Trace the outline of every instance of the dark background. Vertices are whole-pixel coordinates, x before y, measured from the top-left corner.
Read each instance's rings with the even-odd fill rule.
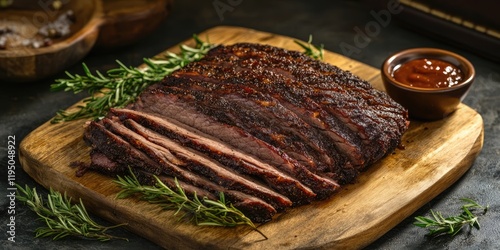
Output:
[[[476,81],[464,102],[483,116],[485,133],[483,150],[469,171],[452,186],[369,246],[366,249],[500,249],[499,215],[500,195],[500,171],[499,167],[500,151],[499,121],[500,99],[500,65],[495,61],[459,46],[455,46],[440,38],[427,36],[426,32],[403,25],[396,16],[376,33],[367,44],[354,53],[346,54],[341,44],[353,44],[356,27],[362,29],[375,18],[370,13],[386,7],[369,1],[354,0],[348,1],[280,1],[242,0],[231,10],[219,15],[213,5],[213,1],[179,1],[174,2],[171,13],[158,29],[132,45],[115,50],[93,51],[83,61],[93,70],[105,71],[116,66],[115,60],[120,60],[126,65],[135,66],[141,64],[143,58],[151,57],[198,33],[215,26],[224,25],[241,26],[306,40],[312,34],[315,44],[323,44],[327,50],[346,55],[353,59],[378,68],[386,57],[400,50],[412,47],[433,47],[445,49],[458,53],[469,59],[476,66],[477,76]],[[1,241],[0,248],[11,249],[152,249],[160,248],[149,241],[122,229],[110,231],[119,236],[127,237],[129,242],[118,240],[104,243],[96,241],[70,238],[54,241],[47,238],[34,239],[34,230],[42,225],[34,214],[18,202],[16,209],[16,243],[7,242],[8,200],[6,196],[7,142],[9,135],[15,135],[17,146],[27,134],[54,116],[56,111],[63,109],[81,100],[85,95],[49,91],[49,86],[55,79],[65,77],[62,73],[48,79],[30,83],[16,83],[2,82],[0,94],[0,184]],[[461,197],[469,197],[483,204],[489,204],[491,210],[485,215],[480,217],[481,229],[470,232],[463,232],[454,237],[425,238],[425,230],[412,225],[415,216],[428,214],[430,209],[441,211],[446,215],[458,215]],[[17,162],[16,173],[16,182],[22,185],[27,184],[45,194],[45,190],[31,179]],[[67,70],[73,73],[83,73],[79,62]],[[108,223],[96,218],[101,223]]]

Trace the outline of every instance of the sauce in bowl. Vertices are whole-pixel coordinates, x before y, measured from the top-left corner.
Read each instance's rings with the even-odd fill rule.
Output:
[[[415,59],[402,64],[394,70],[392,75],[395,80],[401,83],[411,86],[423,88],[444,88],[451,87],[463,81],[464,77],[460,69],[456,66],[450,63],[436,59]]]

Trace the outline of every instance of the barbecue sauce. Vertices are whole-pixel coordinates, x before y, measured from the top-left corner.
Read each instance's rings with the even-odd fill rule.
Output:
[[[458,84],[463,81],[464,76],[460,69],[454,65],[444,61],[435,59],[416,59],[407,62],[401,65],[393,72],[393,76],[396,81],[411,86],[423,88],[444,88],[451,87]]]

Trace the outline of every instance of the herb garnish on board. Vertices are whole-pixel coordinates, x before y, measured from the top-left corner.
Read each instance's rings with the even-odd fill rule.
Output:
[[[230,203],[226,201],[223,192],[219,193],[219,200],[211,200],[207,198],[200,199],[195,193],[192,198],[188,197],[183,189],[179,184],[176,178],[175,181],[176,188],[172,189],[167,186],[155,175],[155,186],[142,185],[130,170],[130,176],[121,177],[119,175],[115,181],[122,190],[117,194],[117,198],[123,199],[137,194],[141,199],[160,206],[166,210],[175,210],[177,215],[181,212],[181,218],[188,218],[188,220],[193,222],[197,225],[204,226],[213,226],[232,227],[240,225],[247,225],[267,239],[265,235],[259,231],[252,221]]]
[[[17,193],[16,198],[27,206],[38,215],[40,220],[45,222],[46,227],[40,227],[35,230],[35,237],[51,237],[54,241],[69,236],[74,236],[103,241],[107,241],[113,239],[119,239],[128,240],[125,238],[117,237],[106,233],[109,230],[126,224],[120,224],[112,226],[103,226],[94,221],[88,214],[81,200],[77,203],[73,203],[71,199],[65,193],[64,195],[50,188],[49,193],[45,199],[37,193],[36,188],[31,188],[26,185],[24,188],[16,184],[17,188]]]
[[[445,217],[439,212],[430,210],[432,217],[419,216],[415,217],[414,225],[424,228],[428,229],[428,236],[433,236],[435,237],[443,235],[449,235],[454,236],[461,231],[463,227],[468,225],[469,229],[476,228],[478,231],[480,228],[478,217],[475,213],[477,209],[481,210],[484,215],[488,210],[489,206],[483,206],[479,204],[475,201],[471,199],[466,198],[462,198],[461,201],[466,202],[466,204],[461,207],[462,213],[456,216],[451,216]]]
[[[83,100],[84,105],[78,106],[76,111],[70,111],[62,110],[58,112],[51,122],[55,123],[80,119],[98,119],[104,117],[110,108],[118,108],[123,107],[134,101],[141,92],[148,86],[161,80],[166,76],[190,63],[201,59],[215,45],[201,40],[196,34],[192,36],[196,44],[193,48],[186,45],[181,45],[179,54],[168,52],[154,59],[145,57],[144,62],[145,67],[128,67],[119,61],[117,61],[119,67],[114,69],[108,70],[105,75],[98,71],[93,74],[83,62],[84,75],[73,74],[66,72],[68,78],[55,80],[56,83],[51,85],[51,90],[56,91],[71,91],[76,94],[86,90],[91,96]],[[304,49],[303,53],[308,56],[315,59],[323,60],[323,45],[317,46],[312,44],[312,36],[309,36],[307,44],[294,39],[294,42]]]
[[[83,100],[84,105],[80,105],[76,111],[69,112],[64,110],[58,111],[56,117],[50,122],[54,123],[82,119],[96,119],[104,117],[110,108],[114,107],[118,108],[123,107],[134,101],[139,94],[148,86],[161,80],[166,76],[192,62],[201,59],[214,45],[207,42],[204,42],[195,35],[193,37],[196,43],[195,47],[190,47],[186,45],[181,45],[179,54],[168,52],[156,58],[145,58],[144,63],[145,67],[128,67],[119,61],[117,61],[119,67],[114,69],[108,70],[105,75],[98,71],[93,74],[85,64],[83,64],[85,75],[72,74],[66,71],[68,78],[55,80],[56,83],[51,85],[51,90],[56,91],[71,91],[76,94],[86,90],[91,96]]]

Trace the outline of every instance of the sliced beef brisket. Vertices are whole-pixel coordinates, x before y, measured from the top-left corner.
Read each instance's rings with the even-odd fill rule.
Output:
[[[228,46],[219,46],[213,49],[201,60],[191,63],[143,91],[136,101],[125,108],[112,109],[104,119],[88,123],[83,139],[91,146],[91,168],[110,174],[122,173],[130,166],[143,183],[151,183],[155,174],[168,186],[173,187],[178,183],[191,195],[195,194],[213,199],[222,191],[233,204],[256,222],[268,221],[277,213],[291,207],[330,197],[343,185],[354,182],[359,173],[395,149],[409,125],[407,111],[383,92],[375,89],[367,82],[337,67],[308,57],[300,53],[266,45],[241,43]]]

